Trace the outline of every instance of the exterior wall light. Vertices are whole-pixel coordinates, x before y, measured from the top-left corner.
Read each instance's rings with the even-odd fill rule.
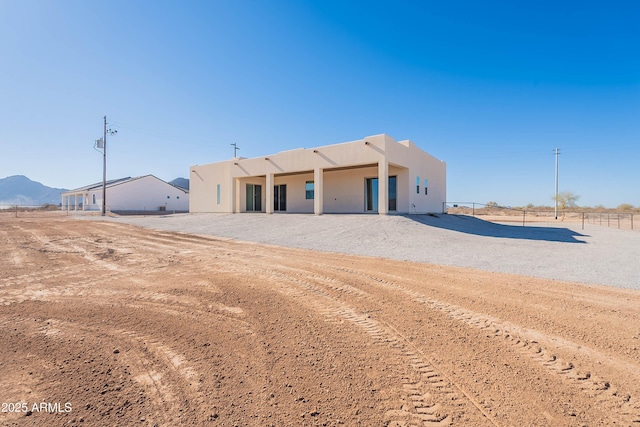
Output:
[[[318,152],[318,150],[313,150],[313,152],[317,154]]]
[[[365,145],[369,145],[371,144],[367,141],[365,141]]]

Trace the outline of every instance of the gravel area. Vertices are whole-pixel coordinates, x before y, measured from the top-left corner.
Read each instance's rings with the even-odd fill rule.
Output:
[[[162,230],[211,235],[247,241],[333,252],[448,265],[582,283],[640,289],[640,235],[638,231],[621,230],[586,224],[583,231],[579,223],[546,223],[542,226],[498,224],[467,216],[455,215],[347,215],[249,214],[186,214],[166,216],[125,216],[108,218],[114,221]]]

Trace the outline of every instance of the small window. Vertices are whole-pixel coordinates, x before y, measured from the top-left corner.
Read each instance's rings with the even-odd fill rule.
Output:
[[[417,194],[420,194],[420,178],[418,175],[416,178],[416,190]]]
[[[305,187],[305,191],[306,195],[305,194],[306,199],[314,199],[314,181],[306,181]]]
[[[424,185],[425,195],[429,194],[428,193],[428,179],[424,179]]]
[[[217,184],[217,204],[219,205],[221,202],[221,191],[220,184]]]

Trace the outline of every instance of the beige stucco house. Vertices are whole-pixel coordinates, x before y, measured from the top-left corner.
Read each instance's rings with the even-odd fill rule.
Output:
[[[302,148],[256,158],[236,158],[226,161],[191,167],[189,209],[191,213],[206,212],[231,213],[247,212],[330,213],[422,213],[441,212],[446,196],[446,164],[430,155],[408,140],[398,142],[389,136],[381,134],[354,141],[308,149]]]

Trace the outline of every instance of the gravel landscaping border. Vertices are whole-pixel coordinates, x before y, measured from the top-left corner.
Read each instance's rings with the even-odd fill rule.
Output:
[[[509,273],[543,278],[635,289],[640,289],[640,232],[621,230],[586,224],[583,231],[579,223],[545,223],[541,226],[498,224],[463,215],[373,215],[359,214],[325,215],[244,213],[240,214],[182,214],[157,217],[143,217],[135,216],[109,217],[110,221],[121,222],[154,229],[216,236],[255,242],[333,252],[474,268],[486,271]],[[105,219],[86,216],[87,219]]]

